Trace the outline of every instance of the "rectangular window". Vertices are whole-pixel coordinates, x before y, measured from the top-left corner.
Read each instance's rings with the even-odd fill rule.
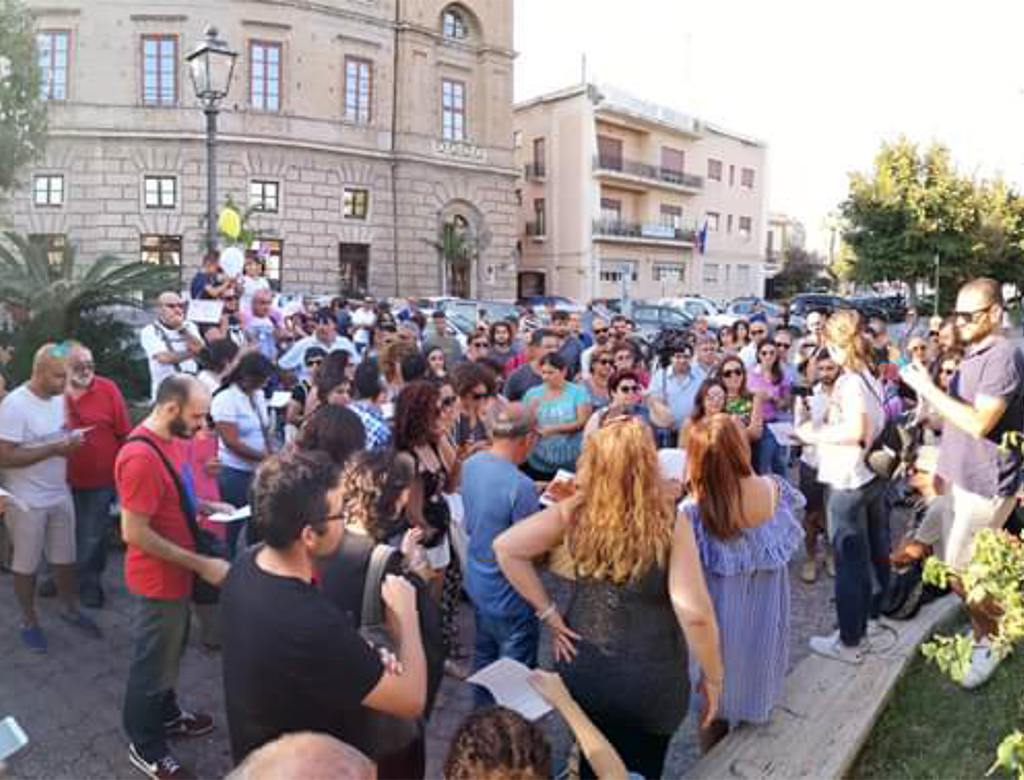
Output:
[[[716,212],[707,212],[706,218],[708,230],[712,232],[717,232],[720,227],[720,214]]]
[[[281,64],[281,54],[282,48],[280,43],[254,40],[249,46],[250,80],[250,104],[254,109],[270,112],[278,112],[280,108]]]
[[[750,241],[752,234],[752,218],[748,216],[747,217],[741,216],[739,219],[739,231],[740,235],[744,241]]]
[[[735,186],[735,165],[729,165],[729,186]]]
[[[710,158],[709,157],[707,165],[707,177],[709,180],[721,182],[723,173],[723,165],[722,161]]]
[[[263,261],[264,273],[274,291],[280,291],[282,279],[283,259],[283,241],[275,238],[261,237],[254,241],[252,248]]]
[[[683,212],[682,207],[666,204],[662,204],[660,208],[661,222],[662,226],[670,227],[676,230],[682,230]]]
[[[683,151],[667,147],[662,147],[661,154],[661,159],[662,177],[669,181],[681,182],[683,177],[685,160],[685,155]]]
[[[603,220],[610,222],[617,222],[621,221],[622,211],[622,204],[620,200],[608,198],[601,198],[601,216]]]
[[[65,100],[67,96],[67,87],[69,64],[69,33],[64,31],[42,31],[37,34],[37,44],[38,62],[41,74],[41,97],[45,100]]]
[[[442,136],[444,140],[461,142],[466,140],[466,114],[465,83],[458,81],[442,79]]]
[[[755,173],[754,169],[744,167],[741,171],[741,186],[748,189],[754,189]]]
[[[535,235],[542,236],[546,235],[546,202],[544,198],[536,198],[533,202],[536,232]]]
[[[598,147],[599,167],[604,169],[621,171],[623,167],[623,143],[621,139],[599,135],[597,139],[598,143]]]
[[[369,190],[358,188],[346,188],[344,190],[343,216],[348,219],[366,220],[368,216],[369,202]]]
[[[153,106],[172,106],[176,104],[178,95],[177,76],[177,37],[168,35],[143,35],[142,39],[143,59],[143,104]]]
[[[144,176],[144,200],[146,209],[174,209],[177,205],[177,179],[173,176]]]
[[[682,282],[684,279],[683,267],[676,265],[665,265],[655,264],[653,267],[653,280],[656,282]]]
[[[711,264],[705,263],[703,267],[703,282],[706,284],[710,284],[717,285],[719,280],[719,273],[718,275],[719,268],[717,264]]]
[[[339,260],[340,292],[343,296],[362,299],[366,296],[368,289],[370,246],[366,244],[339,243]]]
[[[279,210],[279,184],[277,181],[259,180],[255,180],[250,183],[250,206],[258,211],[268,213],[277,213]]]
[[[42,174],[34,177],[34,202],[35,206],[52,207],[59,207],[63,205],[64,199],[64,175]]]
[[[181,283],[182,255],[182,237],[173,235],[143,234],[141,238],[141,261],[147,263],[165,267],[177,267],[179,275],[179,287]]]
[[[51,271],[55,271],[61,267],[63,263],[64,253],[67,243],[65,234],[29,234],[28,238],[30,245],[45,250]]]
[[[369,124],[372,116],[373,80],[373,64],[370,60],[348,56],[345,59],[345,88],[344,109],[346,121],[357,124]]]

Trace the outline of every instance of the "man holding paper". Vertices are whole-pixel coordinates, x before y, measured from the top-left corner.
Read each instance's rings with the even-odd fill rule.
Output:
[[[97,625],[79,610],[76,585],[75,514],[67,479],[67,457],[84,443],[81,433],[66,430],[64,392],[67,375],[67,345],[46,344],[37,351],[30,380],[5,397],[0,407],[0,482],[9,495],[5,516],[8,533],[13,546],[12,568],[15,593],[23,614],[21,639],[32,652],[46,653],[48,644],[35,612],[35,575],[44,554],[52,569],[63,608],[60,615],[66,622],[95,637],[101,634]]]

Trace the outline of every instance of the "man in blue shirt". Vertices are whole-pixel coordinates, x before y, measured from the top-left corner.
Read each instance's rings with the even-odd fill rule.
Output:
[[[474,670],[478,670],[502,657],[510,657],[532,667],[536,666],[539,635],[539,622],[530,605],[516,592],[500,570],[492,546],[494,539],[515,523],[539,511],[539,501],[535,484],[518,469],[528,457],[537,440],[535,421],[529,408],[513,403],[500,412],[492,426],[493,446],[467,459],[462,472],[462,494],[468,538],[465,585],[476,612],[476,640]],[[492,701],[484,688],[477,688],[477,703],[483,705]]]

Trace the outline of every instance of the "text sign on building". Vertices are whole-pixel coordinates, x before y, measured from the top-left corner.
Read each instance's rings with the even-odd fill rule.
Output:
[[[485,162],[487,158],[486,150],[480,147],[462,142],[449,141],[445,140],[434,140],[434,149],[436,153],[449,157],[470,160],[477,162]]]

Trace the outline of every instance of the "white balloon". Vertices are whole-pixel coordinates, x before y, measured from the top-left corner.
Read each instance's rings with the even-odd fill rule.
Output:
[[[240,248],[232,246],[221,251],[220,258],[220,264],[223,271],[226,275],[233,277],[240,276],[244,268],[244,254]]]

